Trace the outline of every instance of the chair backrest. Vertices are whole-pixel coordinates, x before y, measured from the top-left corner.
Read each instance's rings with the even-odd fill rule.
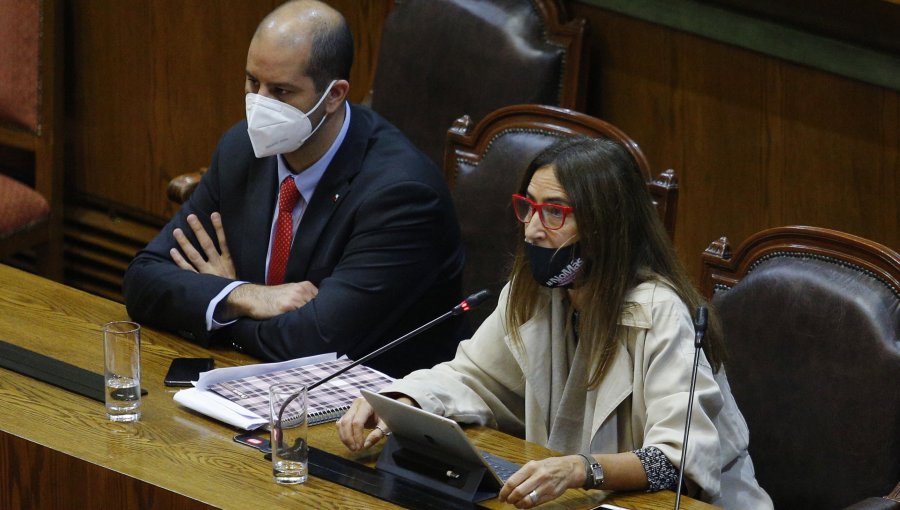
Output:
[[[584,45],[586,22],[583,18],[564,22],[564,7],[559,0],[405,0],[396,4],[385,21],[371,96],[371,106],[405,133],[414,144],[439,164],[441,160],[446,131],[457,118],[466,115],[477,121],[490,112],[506,105],[529,103],[557,105],[573,109],[583,109],[585,84],[587,75]]]
[[[57,279],[62,278],[62,202],[63,198],[62,167],[62,121],[59,114],[62,101],[62,27],[61,2],[54,0],[0,0],[0,149],[4,155],[15,153],[33,153],[34,169],[23,177],[33,188],[25,185],[5,175],[0,175],[0,198],[5,206],[21,214],[20,226],[5,214],[2,223],[4,232],[0,239],[0,258],[28,248],[35,247],[38,269],[45,275]],[[15,168],[16,176],[22,171]],[[3,160],[23,158],[11,157]]]
[[[728,357],[726,368],[731,388],[750,429],[750,452],[760,484],[772,496],[776,508],[841,508],[865,498],[887,495],[900,478],[900,264],[900,254],[884,246],[846,233],[814,227],[785,227],[765,230],[747,239],[733,254],[725,237],[715,242],[704,252],[702,288],[716,308],[722,324]]]
[[[457,120],[448,133],[443,168],[453,196],[465,246],[467,260],[463,283],[466,292],[487,288],[492,292],[494,305],[498,293],[509,276],[515,248],[521,240],[521,229],[511,213],[510,196],[514,193],[527,166],[539,152],[561,138],[580,134],[593,137],[610,139],[620,142],[634,157],[648,185],[668,231],[673,234],[677,196],[677,184],[674,173],[668,169],[657,181],[651,181],[649,164],[637,144],[618,128],[600,119],[562,108],[542,105],[512,105],[492,112],[474,127],[467,116]],[[469,313],[473,324],[477,326],[494,307],[489,303]]]
[[[900,510],[900,484],[899,482],[890,494],[880,497],[873,497],[867,498],[845,508],[844,510]]]

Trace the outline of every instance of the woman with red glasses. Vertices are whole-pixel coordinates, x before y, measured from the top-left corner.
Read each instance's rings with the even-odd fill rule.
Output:
[[[384,393],[460,422],[491,426],[570,455],[530,461],[504,484],[499,499],[527,509],[554,499],[568,488],[615,490],[676,489],[691,378],[695,331],[690,313],[704,302],[688,279],[654,207],[636,163],[624,148],[612,141],[578,137],[557,142],[533,159],[512,202],[516,218],[524,225],[524,241],[515,258],[510,282],[503,290],[497,307],[470,340],[460,343],[455,359],[427,370],[416,371],[385,389]],[[728,509],[772,509],[771,499],[757,484],[748,451],[748,429],[727,386],[721,336],[714,319],[702,352],[691,419],[689,452],[684,479],[690,495]],[[363,398],[337,423],[342,440],[352,451],[369,447],[384,436],[386,428]],[[364,427],[378,425],[367,435]]]

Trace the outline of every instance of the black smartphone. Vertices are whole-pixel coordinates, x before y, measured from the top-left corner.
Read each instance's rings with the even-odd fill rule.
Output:
[[[191,382],[198,379],[200,373],[211,370],[213,367],[214,362],[213,358],[177,358],[172,360],[164,381],[165,386],[191,386]]]
[[[271,448],[270,441],[268,438],[261,436],[256,432],[249,432],[234,436],[233,441],[255,448],[267,454],[271,454]]]

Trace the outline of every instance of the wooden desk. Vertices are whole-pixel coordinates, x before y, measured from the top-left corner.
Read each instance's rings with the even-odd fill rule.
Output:
[[[397,508],[388,503],[315,478],[300,486],[278,486],[272,481],[271,466],[257,451],[231,441],[237,430],[178,406],[171,397],[176,390],[163,386],[162,379],[172,358],[213,355],[217,367],[251,363],[255,360],[233,351],[217,350],[209,351],[170,335],[144,328],[142,338],[142,386],[150,391],[142,402],[143,416],[137,424],[118,424],[107,421],[103,404],[1,368],[0,374],[0,508],[42,509],[65,508],[109,509],[306,508]],[[106,321],[128,319],[124,306],[5,266],[0,265],[0,339],[102,374],[103,368],[100,325]],[[493,430],[480,428],[467,431],[480,447],[519,462],[548,455],[548,450]],[[673,506],[674,492],[618,494],[607,501],[626,508],[669,509]],[[332,423],[310,428],[311,446],[353,458],[340,443]],[[589,508],[603,500],[603,493],[571,490],[557,501],[540,508]],[[691,499],[682,502],[685,509],[708,509],[713,507]],[[494,500],[485,504],[490,508],[514,508]],[[357,461],[374,462],[374,453],[357,457]]]

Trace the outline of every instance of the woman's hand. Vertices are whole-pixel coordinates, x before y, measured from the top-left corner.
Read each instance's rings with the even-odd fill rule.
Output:
[[[374,410],[364,398],[358,398],[353,403],[348,411],[336,423],[341,441],[352,451],[358,451],[362,449],[367,449],[389,435],[390,432],[386,424],[375,415]],[[401,393],[395,393],[388,396],[393,396],[398,401],[411,406],[419,407],[415,401]],[[374,430],[365,436],[365,428],[374,426]]]
[[[584,463],[581,457],[577,455],[553,457],[537,461],[530,461],[508,479],[500,491],[499,496],[500,501],[512,504],[519,508],[531,508],[554,499],[561,495],[566,489],[581,487],[584,483],[585,474]]]
[[[363,398],[357,398],[353,403],[350,408],[336,423],[341,441],[352,451],[357,451],[368,448],[379,441],[388,434],[388,430],[384,422],[378,419],[369,403]],[[366,435],[366,427],[375,426],[374,430]]]

